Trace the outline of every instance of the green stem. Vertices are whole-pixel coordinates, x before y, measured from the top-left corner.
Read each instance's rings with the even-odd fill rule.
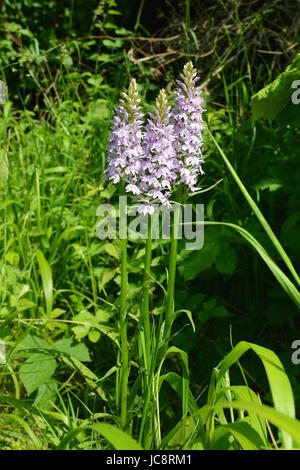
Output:
[[[145,249],[144,272],[143,277],[142,291],[143,297],[142,297],[141,320],[141,330],[140,328],[141,336],[141,341],[144,363],[144,375],[143,386],[144,406],[142,418],[142,423],[140,431],[140,440],[142,440],[144,448],[147,449],[152,441],[152,426],[151,407],[149,407],[149,400],[151,388],[150,380],[151,358],[151,337],[149,312],[150,290],[151,255],[152,253],[152,240],[151,217],[152,216],[148,215],[148,227],[146,244]],[[147,421],[147,431],[144,436],[144,426]]]
[[[145,261],[144,266],[143,284],[142,317],[142,323],[144,332],[145,348],[145,366],[146,374],[147,376],[149,371],[150,365],[150,357],[151,359],[150,350],[150,344],[151,340],[150,333],[149,305],[150,293],[150,281],[151,259],[152,244],[151,221],[151,217],[149,214],[148,219],[148,237],[146,241]]]
[[[127,240],[122,238],[121,243],[121,282],[120,305],[120,330],[121,352],[121,395],[120,399],[121,411],[121,426],[124,430],[126,426],[127,412],[127,392],[128,384],[129,366],[128,353],[127,330],[127,280]]]
[[[177,252],[178,240],[177,236],[178,230],[178,211],[175,211],[173,220],[174,222],[171,227],[171,244],[170,248],[169,269],[168,276],[169,274],[168,282],[168,286],[166,306],[165,321],[164,333],[163,337],[166,342],[166,347],[167,347],[171,331],[173,321],[174,299],[176,268]]]

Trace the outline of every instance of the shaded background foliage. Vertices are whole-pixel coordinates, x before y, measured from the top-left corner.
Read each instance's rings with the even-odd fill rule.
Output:
[[[101,244],[94,233],[70,238],[77,254],[71,261],[67,258],[68,240],[61,245],[57,242],[62,231],[78,225],[94,227],[96,207],[101,202],[113,199],[113,187],[101,188],[107,136],[111,112],[130,76],[136,77],[144,100],[152,103],[160,87],[165,86],[170,93],[180,70],[187,59],[192,59],[199,71],[206,97],[206,120],[248,189],[256,200],[296,266],[300,260],[299,237],[300,208],[299,203],[299,131],[288,125],[262,121],[253,125],[249,103],[251,96],[281,73],[299,49],[299,5],[293,1],[174,1],[106,0],[48,2],[40,0],[4,1],[1,7],[0,67],[7,83],[17,123],[23,118],[23,138],[11,136],[27,153],[27,166],[11,188],[11,197],[25,200],[23,210],[30,210],[36,163],[36,151],[41,155],[46,170],[59,165],[68,167],[69,161],[62,150],[73,156],[68,179],[62,182],[44,171],[40,159],[42,193],[44,197],[44,233],[33,235],[32,246],[43,248],[51,265],[55,290],[69,289],[71,283],[84,293],[103,294],[108,302],[118,304],[119,275],[117,269],[119,256],[117,244]],[[182,242],[179,258],[175,308],[191,309],[196,325],[196,334],[181,319],[177,324],[178,333],[173,342],[189,352],[192,386],[198,392],[207,382],[212,368],[230,348],[230,334],[235,344],[242,339],[259,343],[274,350],[281,358],[292,381],[298,404],[300,398],[298,389],[299,367],[291,363],[291,342],[300,337],[299,312],[252,249],[228,229],[206,228],[204,249],[196,253],[186,253]],[[215,189],[194,198],[194,202],[205,203],[206,219],[238,223],[248,229],[277,259],[277,255],[212,146],[207,141],[204,188],[222,179]],[[114,351],[103,335],[69,327],[44,333],[51,335],[74,335],[87,341],[96,373],[103,374],[109,367]],[[61,308],[69,319],[91,319],[95,309],[76,292],[56,299],[55,308]],[[132,311],[136,310],[141,264],[138,251],[142,246],[131,246],[130,292]],[[157,245],[154,256],[153,274],[160,282],[164,282],[167,263],[167,244]],[[249,356],[246,368],[248,376],[255,379],[257,391],[264,395],[267,388],[263,372]],[[152,297],[154,315],[160,313],[162,294],[157,288]],[[98,322],[113,326],[113,315],[97,310]],[[15,210],[10,213],[11,220],[17,222],[21,215]],[[18,173],[17,163],[10,159],[9,169]],[[93,268],[83,260],[87,253],[91,254]],[[57,201],[56,207],[46,206],[51,197]],[[18,267],[28,268],[26,255]],[[25,195],[19,188],[25,174]],[[54,129],[56,140],[49,138]],[[2,293],[4,300],[10,292]]]

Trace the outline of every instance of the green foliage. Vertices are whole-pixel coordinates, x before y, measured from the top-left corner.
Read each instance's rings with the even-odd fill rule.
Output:
[[[25,362],[20,366],[19,373],[20,378],[23,383],[27,393],[30,395],[37,390],[37,394],[35,404],[43,403],[45,405],[47,401],[55,397],[56,386],[56,382],[51,379],[57,367],[57,362],[55,358],[57,351],[80,361],[91,361],[87,347],[83,344],[74,344],[73,340],[65,338],[57,341],[50,345],[44,340],[34,335],[30,334],[20,341],[15,349],[13,354],[15,358],[26,357]],[[47,405],[51,407],[51,401]]]
[[[232,275],[237,265],[237,253],[228,239],[228,233],[207,228],[204,233],[204,244],[202,249],[196,252],[182,251],[183,260],[179,267],[179,271],[185,280],[192,280],[201,272],[215,265],[218,272],[222,274],[228,274]]]
[[[259,49],[276,49],[273,41],[287,41],[290,31],[277,32],[269,44],[270,19],[277,15],[261,6],[259,12],[236,2],[233,16],[230,7],[217,5],[210,22],[194,8],[193,2],[178,2],[178,9],[169,2],[167,23],[164,27],[165,2],[153,2],[149,16],[147,2],[118,2],[114,0],[83,2],[4,1],[1,5],[3,35],[0,41],[2,78],[8,83],[9,101],[1,107],[0,134],[2,145],[0,152],[0,339],[6,343],[7,361],[1,365],[0,449],[178,449],[252,449],[297,448],[300,444],[299,421],[295,420],[294,403],[299,410],[299,366],[291,363],[291,344],[299,335],[299,297],[296,268],[299,263],[299,130],[293,124],[299,107],[290,104],[292,80],[299,79],[299,54],[284,71],[289,54],[275,55],[257,52],[258,33],[265,35],[266,44]],[[171,96],[175,78],[189,53],[200,70],[206,98],[205,175],[199,184],[203,189],[188,202],[205,204],[204,247],[195,253],[185,250],[184,240],[178,243],[175,303],[170,319],[172,328],[169,348],[162,339],[168,275],[169,241],[153,239],[149,275],[150,360],[146,359],[148,345],[139,322],[142,298],[145,243],[139,240],[128,240],[127,330],[130,374],[127,391],[128,413],[124,432],[120,418],[120,322],[121,246],[118,240],[100,241],[96,233],[98,204],[111,202],[118,212],[116,187],[103,179],[107,141],[112,110],[130,77],[136,77],[142,97],[150,103],[163,85]],[[151,36],[155,8],[159,8],[163,29],[154,36],[175,36],[171,41],[159,41]],[[249,107],[249,96],[261,89],[251,100],[253,123]],[[275,118],[273,123],[259,121],[259,117]],[[236,345],[233,349],[229,343],[229,331]],[[226,11],[233,28],[227,29]],[[221,23],[224,34],[216,34]],[[262,360],[261,368],[253,351]]]
[[[251,104],[253,115],[253,120],[256,120],[262,117],[272,119],[280,119],[281,122],[300,125],[299,112],[297,108],[297,104],[292,102],[292,95],[297,93],[294,86],[293,88],[293,83],[297,81],[299,89],[300,71],[300,54],[297,54],[288,67],[271,83],[254,95],[251,99]]]

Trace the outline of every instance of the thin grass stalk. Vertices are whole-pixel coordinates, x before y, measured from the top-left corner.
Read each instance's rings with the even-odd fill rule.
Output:
[[[143,336],[143,350],[145,374],[143,383],[144,391],[144,407],[142,431],[144,430],[144,425],[146,425],[147,432],[143,433],[142,440],[144,448],[148,449],[152,441],[152,432],[153,424],[151,407],[149,407],[151,388],[152,387],[150,374],[151,360],[151,337],[149,313],[150,291],[150,277],[151,263],[152,241],[152,232],[151,217],[149,213],[148,218],[148,227],[146,245],[143,282],[143,294],[141,318]]]
[[[176,263],[177,259],[178,239],[177,235],[178,233],[178,210],[175,210],[173,217],[173,224],[171,224],[170,237],[171,235],[170,248],[169,268],[168,275],[168,285],[166,305],[164,330],[163,339],[165,341],[165,345],[164,349],[167,349],[169,338],[170,337],[173,319],[174,303],[175,282],[176,274]]]
[[[138,439],[139,444],[143,444],[143,446],[146,450],[147,446],[147,436],[145,436],[146,425],[149,421],[147,422],[147,418],[149,420],[149,413],[150,405],[149,407],[150,402],[152,386],[153,370],[149,373],[148,380],[144,383],[144,387],[143,408],[141,422],[139,434],[139,441]]]
[[[185,2],[186,12],[185,10],[185,15],[186,25],[189,30],[190,28],[190,0],[186,0]]]
[[[143,274],[143,284],[142,317],[142,322],[144,334],[145,344],[145,353],[146,357],[144,359],[146,376],[148,375],[150,366],[150,358],[151,360],[150,351],[151,336],[150,331],[149,306],[150,296],[150,281],[151,259],[152,244],[151,221],[151,217],[152,216],[148,215],[148,230],[145,251],[144,276]]]
[[[148,405],[150,396],[151,384],[150,376],[151,358],[151,337],[149,313],[150,289],[151,251],[152,253],[152,234],[151,217],[149,213],[147,221],[147,236],[145,248],[144,269],[142,287],[142,301],[140,321],[140,355],[143,359],[144,375],[142,383],[142,388],[144,399],[144,405],[140,438],[140,442],[143,442],[144,447],[147,448],[149,437],[149,431],[144,437],[143,432],[146,422],[148,431],[151,426],[151,416],[149,416],[149,409]]]
[[[129,370],[127,331],[127,284],[128,280],[127,269],[127,239],[121,239],[121,282],[120,305],[120,331],[121,353],[121,389],[120,398],[121,416],[120,414],[121,422],[121,426],[124,430],[126,428],[127,412],[127,394]]]
[[[144,403],[139,435],[139,444],[145,443],[145,437],[144,437],[146,426],[147,416],[149,413],[149,405],[151,398],[151,391],[153,391],[153,385],[155,378],[155,371],[157,362],[159,355],[159,350],[160,344],[159,339],[161,334],[163,319],[161,315],[157,329],[153,332],[151,340],[151,359],[149,372],[148,383],[144,390]],[[153,402],[156,407],[156,400],[154,396]],[[153,330],[155,330],[155,323],[153,326]]]

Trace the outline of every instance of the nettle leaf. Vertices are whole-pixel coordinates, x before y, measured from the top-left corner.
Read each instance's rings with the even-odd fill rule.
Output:
[[[206,227],[204,236],[205,238],[203,248],[197,251],[188,252],[189,254],[184,258],[182,263],[179,266],[178,270],[185,280],[192,280],[201,272],[215,265],[219,273],[226,274],[232,274],[236,268],[237,262],[237,253],[236,251],[227,240],[226,232],[217,231]]]
[[[22,365],[19,370],[20,379],[21,379],[24,385],[26,390],[29,395],[50,379],[54,372],[56,368],[57,364],[55,358],[50,356],[49,354],[39,353],[33,353]]]
[[[91,328],[96,322],[95,316],[90,313],[86,310],[82,310],[81,312],[73,317],[73,320],[76,321],[81,322],[86,324],[80,324],[73,327],[72,329],[76,337],[76,339],[81,339],[88,335],[89,332]]]
[[[94,329],[90,331],[89,331],[88,335],[88,339],[93,343],[95,343],[100,339],[101,333],[98,331]]]
[[[109,312],[101,309],[98,309],[96,312],[96,318],[97,322],[101,323],[105,323],[109,321],[109,319],[113,316],[113,312]]]
[[[73,317],[74,321],[82,322],[82,324],[77,325],[72,328],[75,335],[76,339],[82,339],[87,335],[91,342],[96,342],[100,337],[101,331],[105,334],[110,336],[109,332],[102,323],[107,323],[113,314],[113,312],[108,312],[102,309],[98,309],[95,316],[86,310],[82,310],[80,313]]]
[[[48,344],[46,340],[33,335],[27,335],[17,346],[14,353],[15,357],[28,357],[19,369],[20,378],[24,385],[26,390],[29,395],[50,380],[50,379],[55,371],[57,364],[55,357],[55,351],[60,351],[67,354],[80,361],[91,361],[87,347],[81,343],[74,343],[74,340],[70,338],[59,340],[52,344]],[[43,389],[37,393],[44,394],[47,392]],[[46,351],[42,353],[41,348]],[[51,357],[51,350],[53,351],[53,355]]]
[[[28,354],[32,354],[32,350],[38,348],[49,348],[49,345],[46,340],[43,339],[34,335],[32,335],[28,334],[21,342],[19,342],[15,348],[14,353],[13,353],[15,357],[21,357],[28,356]],[[26,351],[28,348],[28,352]]]
[[[116,269],[112,269],[107,267],[101,266],[96,268],[95,268],[94,272],[95,278],[99,279],[98,284],[100,292],[104,289],[106,284],[108,283],[115,277],[116,273]]]
[[[48,380],[38,388],[37,394],[34,403],[35,406],[37,406],[44,411],[48,411],[51,409],[52,403],[50,402],[54,402],[56,396],[57,390],[57,383],[55,379],[51,378]]]
[[[121,246],[119,240],[115,240],[111,243],[106,243],[104,246],[105,252],[114,258],[118,260],[120,259],[121,255]]]
[[[88,348],[82,343],[74,343],[74,340],[71,338],[66,338],[68,339],[57,340],[53,346],[53,348],[64,353],[66,353],[78,360],[87,362],[91,360],[89,354]]]
[[[256,120],[262,117],[272,119],[276,119],[285,108],[288,107],[291,113],[296,113],[296,105],[292,103],[292,96],[296,91],[292,86],[293,82],[300,79],[300,54],[297,55],[283,73],[278,76],[274,81],[255,94],[251,99],[251,104],[253,116],[253,120]]]

